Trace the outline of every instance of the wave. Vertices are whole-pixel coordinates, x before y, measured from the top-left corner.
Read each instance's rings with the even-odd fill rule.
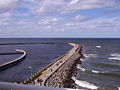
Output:
[[[91,70],[83,68],[80,67],[80,65],[76,65],[78,66],[76,67],[82,71],[90,73],[100,74],[110,76],[120,76],[120,72],[118,71],[103,71]]]
[[[85,54],[83,55],[87,58],[96,58],[99,57],[95,54]]]
[[[110,56],[113,56],[120,57],[120,53],[111,53]]]
[[[77,66],[77,69],[84,71],[86,71],[86,69],[82,68],[81,67],[79,63]]]
[[[109,60],[120,60],[120,57],[108,57]]]
[[[103,46],[96,46],[96,48],[101,48]]]
[[[120,53],[111,53],[110,56],[112,56],[107,58],[110,60],[120,60]]]
[[[100,73],[100,71],[91,70],[91,72],[96,73]]]
[[[98,71],[86,69],[81,67],[79,63],[77,66],[77,70],[78,69],[82,71],[90,72],[97,73],[101,73]]]
[[[93,84],[86,81],[83,81],[75,79],[75,77],[72,77],[72,78],[78,86],[83,87],[81,88],[94,89],[98,89],[98,87],[94,85]]]
[[[84,61],[82,62],[87,61],[85,59],[81,58],[80,61]]]
[[[116,68],[120,68],[120,64],[118,63],[105,63],[101,62],[101,63],[94,62],[90,62],[91,64],[96,66],[107,67],[108,69],[108,67],[112,68],[110,67]]]

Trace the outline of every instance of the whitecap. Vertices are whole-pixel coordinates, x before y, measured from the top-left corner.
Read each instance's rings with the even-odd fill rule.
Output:
[[[109,60],[120,60],[120,57],[108,57]]]
[[[101,48],[103,46],[96,46],[96,48]]]
[[[85,54],[83,55],[87,58],[92,58],[90,57],[97,58],[97,55],[95,54]]]
[[[84,62],[86,60],[81,58],[81,59],[79,60]]]
[[[89,89],[98,89],[98,87],[86,81],[75,80],[75,83],[81,87]]]
[[[99,71],[91,70],[93,73],[101,73]]]
[[[100,73],[100,71],[93,70],[85,69],[84,67],[83,69],[79,63],[77,66],[77,70],[78,69],[82,71],[91,72],[96,73]]]
[[[120,60],[120,53],[111,53],[110,56],[112,56],[107,58],[110,60]]]
[[[82,68],[81,67],[79,63],[77,66],[77,69],[80,69],[82,71],[86,71],[86,69]]]
[[[98,87],[86,81],[77,80],[75,77],[71,77],[72,79],[73,80],[74,80],[77,85],[84,88],[91,89],[98,89]]]
[[[111,53],[110,55],[112,56],[119,57],[120,57],[120,53]]]
[[[74,80],[75,82],[76,78],[75,77],[71,77],[73,81]]]

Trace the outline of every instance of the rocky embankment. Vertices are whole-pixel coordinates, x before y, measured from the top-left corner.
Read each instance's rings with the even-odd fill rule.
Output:
[[[74,80],[71,79],[71,77],[76,75],[78,70],[76,67],[77,64],[80,63],[81,63],[80,58],[84,57],[83,56],[81,52],[82,52],[82,47],[78,47],[80,48],[77,48],[75,53],[60,67],[55,73],[54,71],[54,75],[53,73],[47,80],[46,79],[45,86],[53,87],[66,88],[75,88],[75,85]]]

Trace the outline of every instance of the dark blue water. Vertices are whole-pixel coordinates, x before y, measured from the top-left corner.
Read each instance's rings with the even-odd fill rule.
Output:
[[[0,39],[0,43],[4,43],[29,42],[27,43],[32,42],[36,43],[39,42],[54,42],[57,44],[27,44],[21,45],[23,44],[17,45],[0,45],[0,52],[9,51],[13,51],[16,49],[22,49],[26,50],[28,54],[27,55],[26,59],[16,66],[8,69],[2,72],[0,72],[0,81],[6,81],[10,82],[21,81],[30,76],[30,71],[28,67],[31,66],[33,67],[33,73],[39,70],[55,60],[57,58],[64,54],[65,52],[71,48],[72,47],[67,44],[64,43],[71,42],[78,43],[78,44],[83,46],[83,52],[86,58],[85,57],[82,61],[82,65],[77,67],[80,69],[80,72],[78,73],[76,82],[80,87],[81,88],[85,88],[84,85],[88,87],[86,88],[93,87],[107,88],[108,90],[113,89],[113,90],[120,86],[120,39],[104,39],[106,38],[100,39],[80,39],[76,38],[76,39],[71,38],[67,39],[61,38],[63,39],[49,39],[45,38],[47,39]],[[10,58],[14,58],[14,56],[7,56],[7,58],[0,56],[1,57],[0,60],[2,62],[9,59]]]
[[[85,57],[82,61],[82,65],[79,67],[81,71],[78,73],[77,78],[77,84],[79,84],[79,86],[83,87],[82,83],[89,87],[95,86],[101,88],[106,88],[108,90],[114,90],[120,87],[120,39],[94,39],[90,40],[90,39],[88,40],[80,40],[80,44],[84,46],[84,53]]]
[[[3,52],[15,52],[16,49],[21,49],[26,51],[27,52],[27,56],[26,57],[22,62],[15,66],[1,72],[0,73],[0,81],[13,82],[20,82],[24,80],[31,75],[31,70],[27,67],[31,66],[32,68],[32,73],[34,73],[38,71],[46,66],[61,56],[65,53],[70,49],[73,48],[69,45],[64,43],[60,44],[25,44],[21,45],[23,44],[18,45],[20,44],[14,45],[0,45],[0,50],[1,54]],[[30,40],[32,39],[4,39],[6,40],[0,39],[1,41],[14,43],[14,42],[41,42],[41,40],[37,39],[38,40],[36,41],[36,39]],[[1,55],[0,58],[0,62],[1,64],[5,62],[7,62],[20,56],[21,55]]]

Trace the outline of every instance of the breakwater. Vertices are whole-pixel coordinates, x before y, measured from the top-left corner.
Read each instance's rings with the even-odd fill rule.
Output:
[[[15,43],[9,42],[5,43],[4,41],[4,43],[0,43],[0,45],[17,45],[30,44],[56,44],[52,42],[13,42]]]
[[[67,58],[65,63],[52,74],[51,75],[46,81],[45,84],[45,86],[55,87],[64,88],[75,88],[75,84],[73,80],[72,81],[71,77],[76,75],[77,74],[77,70],[76,66],[78,63],[82,63],[80,62],[80,58],[84,57],[83,56],[81,52],[82,52],[82,47],[79,46],[79,45],[72,43],[69,44],[73,46],[73,51],[72,49],[70,53],[67,53],[70,54],[71,53],[72,54],[68,57],[70,58]]]
[[[74,47],[62,56],[56,60],[52,63],[47,66],[41,70],[37,72],[30,77],[25,80],[26,81],[21,82],[21,84],[33,84],[43,86],[61,87],[65,87],[70,87],[70,83],[71,83],[73,83],[68,81],[70,81],[71,76],[75,73],[76,70],[74,70],[75,64],[79,62],[80,62],[80,58],[82,57],[82,52],[81,54],[82,48],[82,47],[78,45],[73,43],[68,43]],[[42,79],[42,82],[38,82],[38,79]],[[68,85],[69,83],[69,86],[66,84],[64,83],[68,82],[69,82]]]
[[[25,57],[26,56],[26,52],[23,50],[16,50],[16,53],[20,53],[18,54],[22,53],[23,54],[19,57],[15,59],[8,62],[4,63],[0,65],[0,71],[1,71],[8,68],[13,66],[17,64],[22,61]],[[7,55],[4,53],[2,54],[1,52],[2,55]],[[9,54],[13,54],[11,53],[6,53]],[[15,53],[14,52],[14,54],[15,54]]]

